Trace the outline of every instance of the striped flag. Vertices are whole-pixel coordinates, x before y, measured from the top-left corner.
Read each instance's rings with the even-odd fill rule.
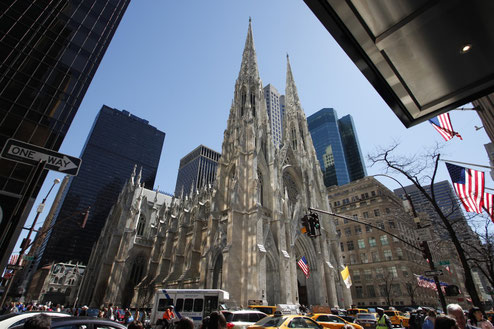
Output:
[[[484,194],[483,206],[484,210],[488,213],[492,221],[494,222],[494,206],[493,208],[494,202],[494,195],[486,192]]]
[[[440,115],[429,120],[429,121],[433,126],[441,135],[446,141],[448,141],[454,137],[455,136],[456,136],[462,140],[462,138],[459,133],[458,133],[454,131],[451,123],[449,113],[445,113]]]
[[[302,256],[302,257],[297,263],[300,268],[301,268],[304,273],[307,279],[308,277],[309,279],[309,266],[307,261],[305,257],[306,256]]]
[[[481,213],[482,211],[484,192],[484,174],[483,172],[458,166],[448,163],[446,163],[447,168],[451,177],[455,191],[464,207],[467,212],[472,212]]]
[[[348,289],[351,287],[352,283],[348,266],[346,266],[341,272],[342,277],[345,284]]]
[[[11,255],[10,259],[8,264],[11,265],[16,265],[16,263],[18,259],[19,255],[17,254],[15,255]]]

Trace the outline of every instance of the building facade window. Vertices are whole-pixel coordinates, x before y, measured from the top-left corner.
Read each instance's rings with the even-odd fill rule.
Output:
[[[365,218],[369,218],[369,214],[366,210],[366,212],[363,212],[363,217]]]
[[[386,250],[384,250],[384,256],[385,260],[389,261],[392,260],[392,251],[388,249]]]
[[[403,252],[401,248],[396,248],[396,255],[399,260],[403,260]]]
[[[370,225],[366,225],[365,228],[366,228],[366,232],[372,232],[372,227]]]
[[[371,247],[375,247],[376,245],[376,241],[375,237],[369,237],[369,246]]]
[[[379,267],[375,269],[376,273],[376,279],[380,279],[384,278],[384,271],[382,267]]]
[[[389,245],[388,239],[386,235],[381,235],[380,237],[381,245],[386,246],[384,245]]]
[[[377,251],[373,251],[372,253],[371,251],[372,261],[374,262],[378,262],[380,261],[379,254]]]
[[[354,233],[358,235],[362,233],[362,229],[360,225],[356,226],[355,226],[354,230],[356,232]]]
[[[365,243],[364,239],[359,239],[358,241],[358,245],[359,249],[364,249],[365,247]]]
[[[373,298],[371,297],[376,297],[376,294],[375,289],[373,285],[369,285],[371,286],[367,286],[367,296]]]
[[[374,216],[378,217],[379,215],[380,217],[380,210],[378,209],[374,209]]]
[[[355,264],[357,263],[356,260],[356,256],[353,254],[351,254],[350,257],[350,262],[351,264]]]
[[[368,263],[368,259],[366,253],[360,253],[360,257],[361,263]]]
[[[398,273],[396,268],[397,267],[393,266],[389,269],[391,276],[392,274],[392,277],[396,278],[398,277]]]
[[[351,228],[345,228],[345,236],[351,236]]]
[[[396,228],[396,226],[394,222],[395,221],[390,220],[389,222],[388,220],[388,225],[390,229],[392,229]]]
[[[352,277],[351,275],[352,280],[356,282],[360,282],[361,278],[360,277],[360,271],[358,270],[353,270],[352,273]]]
[[[347,250],[349,251],[354,250],[354,245],[353,241],[347,241]]]

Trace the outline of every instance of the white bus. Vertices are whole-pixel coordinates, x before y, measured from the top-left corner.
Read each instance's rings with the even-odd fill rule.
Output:
[[[150,320],[152,326],[156,325],[157,320],[161,319],[168,306],[174,306],[174,312],[177,319],[184,317],[188,317],[192,319],[197,328],[202,322],[203,318],[207,316],[213,311],[221,309],[221,305],[228,301],[229,297],[229,293],[225,291],[217,289],[158,289],[156,292]]]

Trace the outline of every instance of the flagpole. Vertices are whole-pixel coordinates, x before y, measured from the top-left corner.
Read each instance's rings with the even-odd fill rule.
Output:
[[[494,167],[490,166],[481,165],[477,164],[462,162],[450,160],[443,159],[439,159],[439,161],[455,163],[466,165],[480,167],[488,169],[493,169],[494,171]]]

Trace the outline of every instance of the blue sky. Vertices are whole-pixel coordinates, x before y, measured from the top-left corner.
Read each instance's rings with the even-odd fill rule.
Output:
[[[431,146],[436,142],[443,144],[442,158],[488,165],[488,159],[483,144],[490,142],[483,129],[477,131],[474,126],[483,126],[475,111],[450,111],[454,129],[463,136],[463,142],[456,138],[446,143],[428,122],[406,129],[374,89],[308,8],[302,0],[248,0],[180,1],[132,0],[89,88],[60,150],[64,154],[79,156],[96,115],[103,104],[121,110],[125,110],[146,120],[166,134],[155,187],[173,194],[180,159],[201,143],[219,152],[238,74],[250,16],[251,17],[260,75],[264,86],[270,83],[284,94],[286,71],[286,54],[288,53],[302,106],[308,116],[325,107],[334,107],[340,116],[352,114],[364,156],[397,141],[401,143],[400,152],[404,155],[411,155]],[[55,177],[62,178],[61,174],[50,172],[32,210],[28,222],[34,218],[36,207],[45,196]],[[443,163],[439,169],[437,181],[449,179]],[[386,178],[380,180],[391,189],[397,188],[397,184]],[[42,219],[47,215],[55,190],[48,200]],[[368,168],[368,175],[380,173],[380,168]],[[494,187],[491,178],[486,174],[486,187]],[[405,186],[409,183],[397,177]]]

